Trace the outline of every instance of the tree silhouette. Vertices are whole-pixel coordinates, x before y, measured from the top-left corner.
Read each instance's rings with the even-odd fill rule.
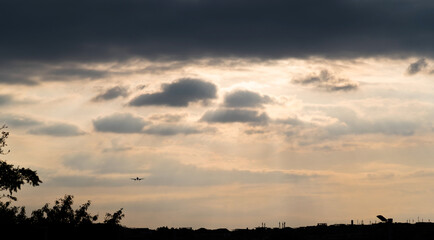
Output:
[[[1,198],[5,197],[12,200],[17,200],[17,197],[12,196],[13,192],[17,192],[23,184],[27,183],[33,186],[37,186],[42,182],[36,172],[28,168],[15,167],[11,164],[9,164],[2,160],[0,160],[0,191],[7,191],[7,194],[2,194],[0,197]],[[4,130],[8,127],[4,124],[0,129],[1,130],[0,143],[0,154],[4,155],[10,152],[9,149],[6,153],[3,147],[7,146],[6,141],[10,133]]]
[[[125,216],[123,212],[122,213],[123,209],[122,207],[121,209],[113,213],[114,214],[106,213],[106,214],[104,222],[105,224],[114,225],[120,225],[120,223],[121,219]]]
[[[20,207],[12,206],[10,200],[17,201],[16,197],[12,196],[13,192],[20,190],[22,185],[27,183],[33,186],[37,186],[42,182],[36,172],[28,168],[15,167],[0,159],[0,191],[7,191],[7,193],[0,195],[0,199],[6,197],[9,201],[4,202],[0,200],[0,225],[5,224],[20,224],[24,223],[37,224],[62,224],[72,226],[78,226],[91,224],[98,220],[98,215],[91,215],[88,211],[91,202],[89,201],[81,205],[75,211],[72,207],[73,203],[73,195],[65,195],[63,198],[56,200],[54,205],[51,209],[48,203],[41,208],[33,211],[29,219],[26,215],[25,207]],[[113,214],[107,213],[104,222],[105,224],[114,225],[119,225],[121,220],[124,216],[122,208]],[[3,150],[7,146],[6,141],[10,133],[4,130],[8,127],[4,125],[0,127],[1,134],[0,137],[0,154],[3,155],[11,152]]]
[[[9,224],[20,224],[25,223],[27,222],[27,218],[26,214],[25,207],[23,207],[11,206],[11,202],[9,201],[4,203],[0,201],[0,225]]]
[[[48,203],[46,204],[40,209],[33,211],[30,218],[30,222],[36,224],[66,224],[76,226],[87,224],[91,224],[99,219],[97,214],[93,216],[88,213],[88,209],[91,204],[89,200],[87,203],[80,205],[78,209],[73,210],[72,206],[73,202],[73,195],[65,195],[63,199],[59,199],[55,201],[55,205],[51,208],[50,208]]]

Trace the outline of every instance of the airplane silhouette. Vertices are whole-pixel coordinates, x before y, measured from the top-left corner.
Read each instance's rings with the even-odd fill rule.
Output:
[[[135,178],[131,178],[131,180],[138,181],[140,181],[144,179],[142,178],[137,177]]]

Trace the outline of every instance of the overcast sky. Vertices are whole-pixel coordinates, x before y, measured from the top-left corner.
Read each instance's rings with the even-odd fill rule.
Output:
[[[378,213],[402,221],[418,218],[434,219],[434,163],[432,159],[434,152],[434,2],[427,0],[218,0],[199,0],[47,1],[13,0],[0,3],[0,122],[9,125],[8,147],[12,153],[1,157],[10,163],[37,170],[43,182],[38,188],[26,187],[17,194],[17,205],[26,205],[29,211],[68,194],[74,195],[76,205],[92,200],[91,212],[102,215],[124,208],[126,216],[122,223],[130,227],[179,227],[234,228],[257,227],[263,222],[272,227],[283,221],[291,227],[329,223],[349,223],[351,219],[373,221]],[[144,177],[143,182],[130,181],[136,177]]]

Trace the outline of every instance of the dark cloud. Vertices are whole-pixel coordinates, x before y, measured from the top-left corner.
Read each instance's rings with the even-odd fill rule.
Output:
[[[301,78],[296,78],[292,80],[292,83],[297,84],[312,86],[319,89],[331,92],[356,90],[360,84],[351,80],[342,78],[338,78],[326,70],[322,70],[319,75],[312,75],[307,77]]]
[[[106,71],[102,71],[90,69],[80,68],[74,68],[67,67],[63,68],[52,70],[46,73],[46,80],[58,81],[67,80],[79,80],[88,79],[92,80],[99,79],[104,77],[108,74]]]
[[[19,128],[22,127],[28,127],[42,124],[43,123],[39,121],[34,119],[23,116],[12,115],[2,114],[4,115],[0,116],[0,125],[4,124],[3,123],[7,125],[7,126]]]
[[[69,124],[61,123],[57,123],[59,124],[52,124],[32,129],[27,132],[34,135],[45,135],[59,137],[66,137],[83,135],[84,133],[77,126]]]
[[[141,133],[143,129],[148,123],[140,117],[133,116],[132,114],[126,113],[119,113],[104,117],[100,117],[95,120],[93,120],[93,124],[96,131],[101,132],[124,133]]]
[[[165,105],[167,106],[178,107],[183,107],[188,106],[190,102],[207,101],[216,98],[217,88],[213,83],[208,82],[196,79],[181,79],[177,81],[169,84],[162,85],[162,91],[160,92],[148,94],[143,94],[133,99],[129,104],[132,106]]]
[[[3,0],[0,12],[0,19],[2,34],[0,41],[0,62],[13,61],[108,61],[130,59],[134,57],[176,59],[199,57],[249,57],[270,58],[319,56],[334,57],[402,56],[409,55],[434,56],[434,34],[432,30],[434,26],[434,3],[430,0],[386,0],[382,1],[370,0],[291,0],[221,0],[217,1],[209,0],[188,1],[180,0],[150,0],[144,1],[128,0],[108,1],[68,0],[64,1],[46,0],[41,1],[25,0]]]
[[[204,130],[195,127],[189,126],[169,125],[154,125],[144,130],[144,133],[153,135],[168,136],[176,135],[181,134],[185,135],[196,134],[202,133]]]
[[[10,73],[9,71],[11,70],[6,70],[0,69],[0,84],[9,84],[13,85],[15,84],[26,85],[33,86],[31,85],[36,85],[39,84],[35,81],[30,79],[30,77],[22,73],[18,74]]]
[[[407,74],[412,75],[413,75],[425,69],[428,65],[425,59],[423,58],[422,58],[417,61],[413,63],[411,63],[407,69]]]
[[[235,122],[255,124],[266,124],[269,120],[269,116],[265,113],[261,113],[261,114],[257,111],[252,110],[236,109],[218,109],[216,110],[207,112],[202,116],[201,121],[212,123],[231,123]]]
[[[87,80],[94,80],[103,78],[109,75],[109,71],[104,71],[84,68],[73,64],[68,63],[64,64],[60,63],[49,64],[32,62],[32,63],[15,62],[3,63],[0,62],[0,83],[8,84],[37,85],[41,82],[46,81],[64,81]]]
[[[246,90],[237,90],[226,95],[224,99],[224,105],[227,107],[241,107],[239,108],[246,107],[262,107],[264,103],[265,104],[273,102],[272,101],[272,100],[269,96],[265,95],[261,95],[258,93]]]
[[[168,62],[170,63],[163,62],[155,63],[140,70],[138,73],[157,74],[166,73],[175,70],[182,69],[185,65],[186,64],[182,62],[178,62],[174,61],[176,62]]]
[[[121,96],[123,97],[127,97],[129,95],[128,90],[127,88],[119,86],[115,86],[115,87],[108,89],[104,92],[98,95],[92,99],[92,101],[97,102],[111,100]]]

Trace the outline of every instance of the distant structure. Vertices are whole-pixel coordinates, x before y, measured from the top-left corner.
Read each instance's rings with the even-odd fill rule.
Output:
[[[380,215],[377,215],[377,219],[378,218],[384,223],[393,223],[393,218],[387,218],[387,220],[384,216]]]

